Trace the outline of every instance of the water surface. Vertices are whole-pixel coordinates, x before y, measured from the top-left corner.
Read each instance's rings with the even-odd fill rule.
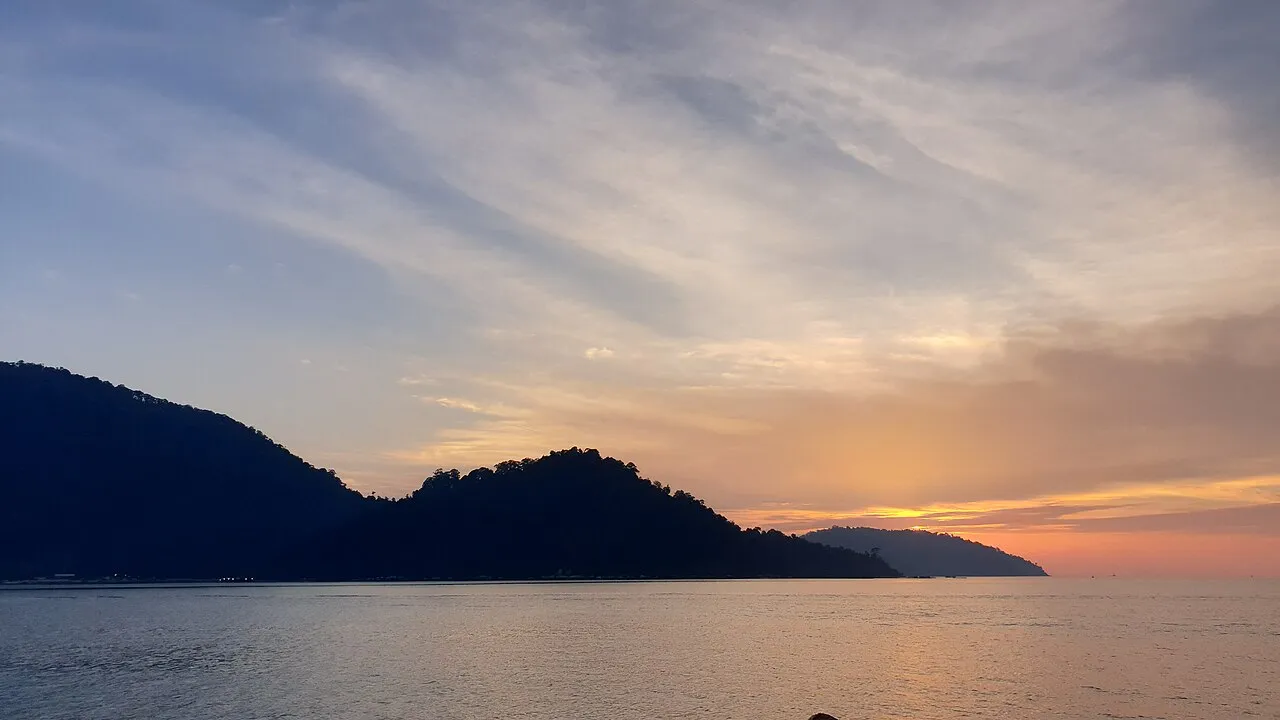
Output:
[[[958,718],[1280,718],[1280,582],[1190,583],[1026,578],[857,581],[778,581],[447,585],[224,586],[168,588],[68,587],[0,590],[0,718],[243,720],[282,718],[417,720],[723,718],[801,720],[821,709],[846,720],[865,718],[953,719]]]

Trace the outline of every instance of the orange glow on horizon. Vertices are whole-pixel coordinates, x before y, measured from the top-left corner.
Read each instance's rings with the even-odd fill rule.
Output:
[[[982,501],[911,508],[872,507],[840,512],[786,504],[729,511],[726,515],[743,526],[759,526],[797,533],[839,525],[922,530],[952,534],[996,547],[1041,565],[1052,575],[1070,577],[1280,577],[1280,537],[1254,521],[1252,526],[1229,526],[1216,515],[1184,530],[1142,526],[1144,521],[1203,511],[1280,509],[1275,502],[1256,502],[1254,492],[1274,490],[1275,477],[1234,479],[1193,485],[1189,483],[1155,488],[1138,487],[1011,501]],[[1090,525],[1099,521],[1135,523],[1127,527]]]
[[[1280,578],[1280,537],[1223,533],[1102,533],[1068,532],[1022,532],[962,533],[964,537],[1019,555],[1039,564],[1052,575],[1066,577],[1190,577],[1221,578],[1245,577]]]

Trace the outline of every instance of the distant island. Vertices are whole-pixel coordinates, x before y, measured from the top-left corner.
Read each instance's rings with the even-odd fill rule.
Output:
[[[511,580],[589,578],[860,578],[900,576],[883,557],[815,543],[773,530],[741,529],[690,494],[643,478],[634,465],[576,448],[466,472],[439,470],[406,498],[366,497],[346,486],[334,471],[311,466],[259,431],[220,414],[159,399],[136,390],[36,364],[0,362],[0,580],[47,578],[146,580],[249,578],[260,580]]]
[[[873,553],[907,576],[918,577],[953,576],[1043,576],[1048,575],[1039,565],[993,547],[952,535],[920,530],[888,530],[864,527],[834,527],[808,533],[803,536],[806,540],[834,547]]]

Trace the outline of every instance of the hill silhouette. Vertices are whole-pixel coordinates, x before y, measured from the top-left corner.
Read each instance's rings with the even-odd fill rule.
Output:
[[[1047,574],[1041,567],[1023,558],[1007,553],[996,548],[952,535],[920,530],[888,530],[865,527],[833,527],[808,533],[802,537],[812,542],[863,552],[873,551],[902,573],[910,576],[1043,576]]]
[[[742,530],[690,494],[645,480],[634,466],[578,448],[468,472],[438,471],[404,499],[366,498],[346,487],[333,471],[313,467],[256,430],[223,415],[162,400],[125,387],[34,364],[0,362],[0,579],[23,579],[69,572],[81,577],[312,579],[527,579],[560,577],[677,578],[714,577],[874,577],[898,575],[883,560],[861,553],[811,543],[776,531]]]
[[[0,371],[0,577],[17,578],[64,573],[91,576],[124,575],[155,578],[203,578],[253,574],[266,570],[267,561],[290,546],[352,519],[368,502],[331,472],[309,465],[258,431],[219,414],[165,401],[132,389],[38,365],[2,363]]]
[[[572,448],[535,459],[505,462],[462,475],[455,471],[438,471],[407,498],[386,503],[380,512],[366,516],[308,549],[308,557],[291,564],[309,577],[324,579],[361,575],[430,578],[662,577],[671,578],[766,577],[872,577],[897,575],[885,562],[867,555],[813,544],[777,531],[743,530],[692,495],[642,478],[634,465],[600,455],[597,451]]]

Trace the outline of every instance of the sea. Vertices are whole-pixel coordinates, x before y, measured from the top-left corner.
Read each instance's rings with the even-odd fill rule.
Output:
[[[1135,718],[1205,719],[1280,718],[1280,582],[1259,580],[1193,582],[1039,578],[949,579],[909,580],[280,585],[11,587],[0,590],[0,717],[5,720],[170,719],[246,720],[290,718],[360,720],[642,720],[677,719],[804,720],[819,711],[844,720],[998,718],[1058,719]]]

